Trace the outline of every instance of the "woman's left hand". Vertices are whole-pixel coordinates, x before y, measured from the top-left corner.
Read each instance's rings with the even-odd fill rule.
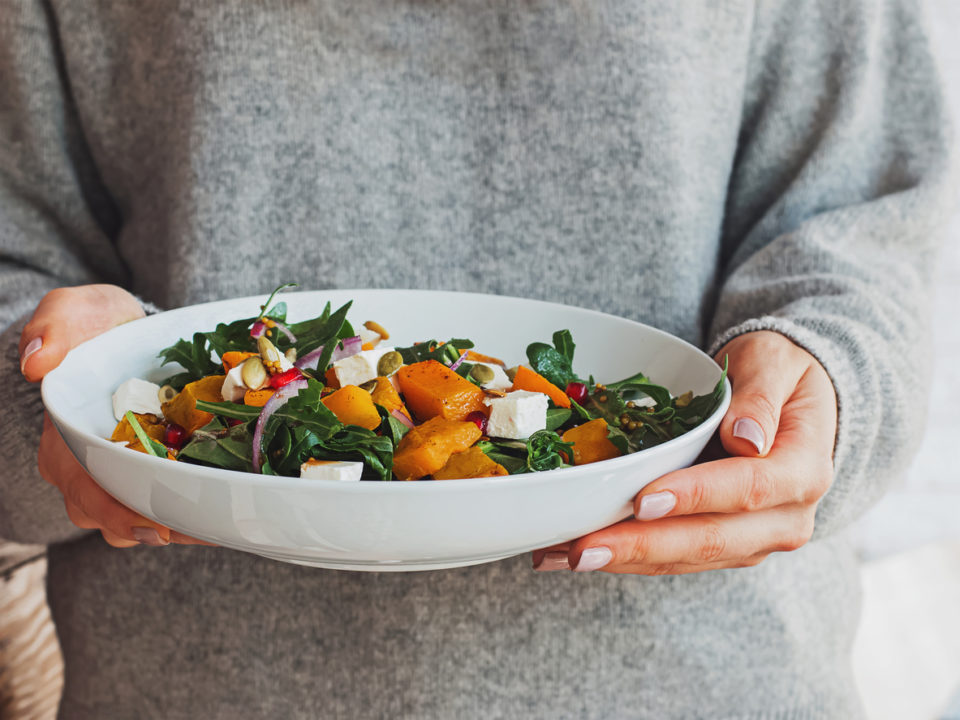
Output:
[[[533,552],[535,570],[593,570],[650,575],[690,573],[706,570],[757,565],[772,552],[791,551],[803,546],[812,536],[817,503],[830,487],[833,475],[832,455],[837,421],[836,395],[828,375],[814,357],[777,332],[761,331],[738,336],[718,352],[717,359],[729,356],[729,374],[733,388],[731,403],[719,429],[719,439],[729,456],[672,472],[647,485],[634,500],[634,517],[571,542]]]

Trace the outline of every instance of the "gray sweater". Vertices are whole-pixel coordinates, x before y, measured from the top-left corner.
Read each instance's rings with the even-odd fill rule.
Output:
[[[49,598],[66,660],[64,718],[854,718],[860,715],[848,652],[859,615],[856,565],[841,531],[901,472],[920,436],[928,359],[924,319],[937,231],[953,196],[943,107],[923,24],[911,0],[538,1],[188,0],[163,2],[4,0],[0,5],[0,305],[7,329],[0,338],[7,391],[0,447],[0,537],[50,544]],[[671,577],[532,572],[528,556],[465,569],[407,574],[324,572],[217,548],[177,547],[117,550],[68,523],[59,493],[40,479],[34,464],[42,412],[38,389],[19,378],[15,341],[32,308],[51,287],[97,281],[118,283],[162,308],[261,292],[293,279],[305,287],[422,287],[503,293],[569,303],[639,319],[709,348],[750,329],[779,330],[818,357],[833,379],[839,400],[835,482],[819,508],[815,539],[797,552],[774,555],[756,568]]]

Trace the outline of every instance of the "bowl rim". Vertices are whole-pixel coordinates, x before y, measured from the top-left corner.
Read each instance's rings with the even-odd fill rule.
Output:
[[[704,434],[713,434],[731,403],[731,381],[728,376],[724,380],[724,392],[718,407],[695,428],[664,443],[633,453],[585,465],[496,477],[456,479],[452,481],[404,481],[400,480],[347,482],[262,474],[186,463],[190,473],[224,481],[243,482],[251,486],[328,489],[349,493],[406,492],[467,492],[478,488],[503,486],[523,488],[556,481],[558,475],[571,482],[579,475],[594,475],[600,468],[615,472],[641,460],[669,452],[681,445],[696,442]],[[498,294],[426,289],[394,288],[335,288],[286,292],[281,296],[337,294],[365,294],[450,295],[523,302],[626,322],[681,345],[720,368],[713,359],[702,350],[684,339],[648,324],[597,310],[537,299]],[[59,366],[48,373],[41,383],[41,395],[44,406],[58,429],[63,425],[79,435],[87,442],[109,451],[130,451],[115,442],[92,433],[65,420],[58,410],[56,399],[52,397],[50,377],[58,377],[71,352],[92,343],[101,342],[106,335],[123,333],[131,326],[157,322],[156,318],[190,314],[201,308],[211,308],[215,305],[262,301],[263,294],[209,301],[159,312],[117,326],[71,349]],[[146,463],[145,468],[150,468],[152,463],[159,463],[176,473],[178,465],[169,466],[170,460],[136,452],[126,456],[127,462]],[[451,486],[460,490],[439,490],[435,488]],[[395,486],[405,487],[402,491],[384,489]],[[417,486],[430,489],[415,490]]]

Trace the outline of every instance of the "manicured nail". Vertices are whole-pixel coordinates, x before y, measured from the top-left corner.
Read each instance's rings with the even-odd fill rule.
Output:
[[[149,527],[133,527],[132,532],[135,539],[142,544],[154,546],[163,546],[168,544],[168,541],[164,541],[159,534],[156,529]]]
[[[609,564],[613,557],[612,551],[608,548],[603,546],[588,548],[582,552],[580,559],[574,570],[580,572],[593,571],[601,568]]]
[[[28,343],[28,344],[25,348],[20,360],[21,375],[24,371],[25,364],[30,357],[42,347],[43,341],[41,337],[36,337]]]
[[[746,417],[738,419],[734,424],[732,436],[739,438],[744,439],[750,442],[756,447],[758,455],[763,453],[765,442],[765,437],[762,426],[751,418]]]
[[[565,552],[555,552],[547,552],[538,564],[534,566],[533,570],[540,571],[567,570],[569,567],[568,554]]]
[[[636,515],[636,519],[645,521],[654,520],[663,517],[675,507],[677,498],[671,491],[662,491],[641,497],[639,510]]]

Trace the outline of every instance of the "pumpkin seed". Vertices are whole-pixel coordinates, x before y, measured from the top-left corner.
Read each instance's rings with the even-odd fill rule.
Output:
[[[513,382],[518,371],[519,366],[513,366],[513,367],[505,369],[505,373],[510,381]]]
[[[159,389],[158,393],[158,397],[161,404],[171,401],[177,394],[177,391],[170,385],[165,385]]]
[[[364,327],[380,335],[382,339],[386,340],[390,337],[389,333],[377,322],[368,320],[369,321],[364,322]]]
[[[480,364],[475,364],[470,371],[469,375],[475,380],[482,385],[490,382],[494,379],[495,375],[494,371],[486,365]]]
[[[386,377],[392,374],[402,366],[403,362],[402,355],[395,349],[384,354],[378,361],[377,370],[378,376],[382,376]]]
[[[258,339],[258,347],[260,358],[264,364],[279,363],[281,355],[279,351],[276,347],[265,335],[261,335]]]
[[[287,349],[284,353],[284,355],[289,362],[292,363],[296,362],[297,357],[297,353],[296,348],[292,347]]]
[[[360,388],[368,392],[372,392],[375,388],[377,384],[376,379],[374,379],[363,383],[359,385]]]
[[[268,380],[268,374],[263,362],[259,357],[253,356],[246,359],[242,365],[241,374],[244,383],[249,389],[258,390],[265,386]]]

